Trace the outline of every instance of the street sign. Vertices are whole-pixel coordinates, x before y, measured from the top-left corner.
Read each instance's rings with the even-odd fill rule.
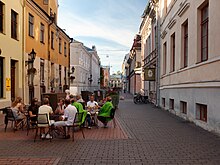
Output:
[[[6,78],[6,91],[10,91],[11,89],[11,85],[10,78]]]
[[[144,81],[155,81],[155,76],[156,78],[155,73],[155,68],[145,68],[144,71]]]

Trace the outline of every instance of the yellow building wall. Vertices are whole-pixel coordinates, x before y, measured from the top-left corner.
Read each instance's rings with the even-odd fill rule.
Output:
[[[70,42],[68,38],[63,35],[61,30],[57,29],[57,27],[53,26],[51,26],[51,31],[54,32],[54,48],[53,50],[50,45],[50,51],[51,62],[54,63],[65,66],[65,67],[69,67],[69,42]],[[61,38],[62,46],[61,53],[59,53],[59,38]],[[66,56],[64,56],[64,42],[66,42]],[[50,36],[51,38],[51,34],[50,32]]]
[[[30,53],[33,48],[37,54],[35,55],[37,56],[44,59],[48,59],[48,22],[47,18],[44,17],[40,11],[36,11],[28,2],[26,6],[25,21],[26,19],[25,24],[26,33],[25,31],[26,47],[26,53]],[[29,36],[29,21],[28,23],[29,17],[29,13],[34,16],[34,37]],[[40,27],[41,23],[44,24],[45,31],[44,32],[44,43],[41,43],[40,40]]]
[[[23,14],[22,5],[22,1],[6,0],[0,0],[5,4],[4,9],[4,32],[0,34],[0,45],[1,53],[0,57],[4,57],[4,93],[4,97],[0,99],[0,108],[3,108],[11,105],[11,91],[6,91],[6,78],[10,78],[11,80],[11,70],[10,72],[11,65],[10,63],[11,59],[17,61],[16,66],[16,72],[15,85],[16,83],[15,90],[15,95],[23,97],[22,96],[23,91],[22,90],[22,60],[22,46],[23,28],[22,24]],[[17,14],[18,12],[18,22],[17,26],[18,30],[18,35],[17,40],[11,38],[11,9],[13,9]]]

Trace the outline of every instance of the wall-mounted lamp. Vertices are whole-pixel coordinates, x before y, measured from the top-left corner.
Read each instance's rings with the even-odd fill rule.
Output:
[[[27,55],[30,57],[27,62],[26,60],[25,62],[27,66],[29,63],[34,63],[36,57],[36,53],[33,48],[32,51]]]

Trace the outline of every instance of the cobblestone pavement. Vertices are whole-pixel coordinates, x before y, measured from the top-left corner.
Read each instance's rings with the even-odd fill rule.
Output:
[[[15,133],[11,132],[10,129],[5,134],[1,128],[0,132],[0,164],[58,164],[62,165],[67,164],[85,165],[100,164],[114,164],[112,165],[121,164],[132,165],[165,164],[169,165],[174,164],[190,164],[194,165],[199,164],[210,164],[220,165],[220,137],[205,131],[195,126],[194,124],[185,122],[165,111],[155,108],[151,105],[135,105],[132,103],[131,96],[130,98],[120,102],[119,109],[116,114],[117,121],[117,127],[113,129],[112,122],[109,128],[106,129],[102,128],[89,130],[85,130],[86,139],[82,139],[82,135],[78,131],[75,141],[60,139],[53,139],[52,142],[39,140],[34,143],[33,140],[33,132],[27,137],[24,131],[19,130]]]

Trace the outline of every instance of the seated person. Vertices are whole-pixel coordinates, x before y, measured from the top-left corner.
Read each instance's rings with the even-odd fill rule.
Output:
[[[15,124],[15,129],[17,129],[17,127],[21,121],[23,121],[25,119],[25,115],[23,113],[23,106],[22,99],[21,97],[17,97],[13,103],[12,104],[11,108],[16,121]]]
[[[38,110],[38,114],[47,114],[48,120],[49,121],[49,125],[52,125],[54,121],[55,120],[50,120],[49,116],[54,113],[53,112],[51,105],[50,107],[49,104],[49,99],[47,98],[43,98],[43,105],[40,106]],[[52,136],[48,134],[46,136],[45,133],[45,127],[40,127],[41,138],[43,138],[41,139],[45,138],[49,139],[53,137]]]
[[[65,106],[64,103],[64,99],[60,98],[56,109],[55,112],[56,115],[63,115],[64,113]]]
[[[107,127],[107,123],[111,120],[112,120],[111,115],[111,111],[113,107],[113,105],[111,101],[111,97],[108,96],[107,99],[106,103],[102,106],[100,110],[97,118],[103,123],[104,127]]]
[[[83,109],[83,105],[81,103],[77,102],[77,97],[73,97],[72,101],[71,99],[71,104],[76,107],[78,112],[81,113],[83,113],[83,115],[82,119],[81,124],[84,124],[87,114],[87,111]]]
[[[65,107],[63,119],[62,121],[58,121],[54,123],[54,126],[62,132],[63,131],[61,127],[69,126],[73,125],[74,120],[75,118],[75,114],[76,116],[77,111],[76,107],[71,105],[70,102],[70,100],[66,99],[65,98],[65,103],[66,109]],[[69,128],[67,133],[66,138],[70,138],[69,130]]]
[[[30,106],[28,108],[28,112],[31,122],[33,123],[37,121],[37,117],[39,105],[38,104],[38,99],[37,98],[33,98],[33,99]]]
[[[90,101],[87,102],[87,108],[88,112],[87,115],[88,113],[87,117],[88,127],[90,129],[92,125],[91,120],[91,115],[94,115],[99,113],[97,111],[99,107],[97,102],[95,100],[94,102],[94,97],[92,94],[90,97]]]

